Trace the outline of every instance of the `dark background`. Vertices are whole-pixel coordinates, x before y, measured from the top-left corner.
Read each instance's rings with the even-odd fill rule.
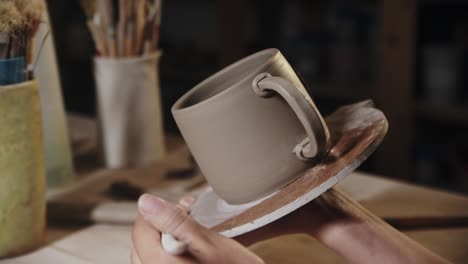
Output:
[[[279,48],[289,61],[302,76],[309,87],[312,97],[323,114],[327,114],[338,106],[369,98],[375,100],[378,108],[382,109],[389,119],[390,129],[383,146],[360,169],[420,184],[468,193],[468,44],[468,1],[442,0],[321,1],[237,0],[168,0],[163,3],[163,11],[160,46],[163,53],[160,65],[160,77],[165,117],[165,127],[168,132],[178,133],[169,111],[172,104],[184,93],[199,82],[228,64],[254,52],[271,47]],[[95,91],[92,64],[94,46],[85,24],[86,19],[80,8],[79,1],[48,0],[55,40],[65,103],[67,111],[95,117]]]

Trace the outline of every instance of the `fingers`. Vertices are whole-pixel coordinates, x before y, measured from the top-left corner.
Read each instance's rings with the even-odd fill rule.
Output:
[[[144,219],[149,222],[154,229],[163,233],[167,233],[173,235],[178,240],[187,244],[191,252],[202,252],[208,241],[208,234],[212,232],[201,227],[186,213],[187,209],[181,209],[194,202],[189,199],[182,199],[180,205],[176,206],[157,197],[146,194],[138,200],[139,210]]]
[[[178,207],[179,205],[185,212],[189,212],[191,207],[194,203],[196,200],[196,198],[190,195],[186,195],[182,197],[181,198],[178,203]]]
[[[161,234],[145,221],[141,215],[138,215],[135,222],[132,234],[132,238],[134,247],[136,252],[139,257],[139,260],[146,264],[148,260],[156,259],[160,259],[160,256],[165,255],[165,253],[162,249],[160,240],[161,238]]]
[[[133,239],[135,248],[140,261],[144,264],[151,263],[253,263],[263,263],[261,259],[250,251],[233,240],[222,236],[197,224],[186,212],[187,208],[190,203],[183,198],[178,206],[174,205],[156,197],[149,195],[144,195],[138,201],[140,214],[135,223],[133,235]],[[180,241],[188,245],[188,253],[180,256],[174,256],[166,253],[162,247],[161,240],[161,232],[170,234]],[[137,263],[138,259],[133,258],[133,262]]]
[[[146,221],[139,214],[135,221],[132,235],[132,239],[134,247],[134,249],[131,256],[132,264],[143,264],[158,263],[163,264],[168,263],[172,264],[177,263],[177,264],[188,263],[194,263],[188,256],[172,256],[168,254],[162,249],[161,242],[161,236],[160,232],[156,230]]]
[[[135,249],[133,249],[131,253],[131,264],[142,264],[137,253]]]
[[[161,239],[161,243],[166,252],[172,255],[179,255],[187,251],[187,244],[184,243],[177,240],[171,235],[163,233],[162,232]],[[176,206],[181,209],[184,213],[189,214],[191,205],[194,203],[195,199],[193,196],[187,195],[181,198]]]
[[[326,217],[327,212],[318,206],[315,201],[309,203],[283,217],[260,228],[236,237],[234,239],[245,246],[248,246],[254,243],[282,235],[298,233],[305,233],[313,236],[317,239],[317,232],[324,228],[325,224],[329,222]]]
[[[150,195],[146,194],[139,198],[138,202],[139,210],[143,217],[152,224],[158,230],[165,233],[169,233],[182,239],[186,235],[179,229],[183,229],[187,231],[194,231],[195,227],[184,210],[179,207],[173,205],[157,197]]]

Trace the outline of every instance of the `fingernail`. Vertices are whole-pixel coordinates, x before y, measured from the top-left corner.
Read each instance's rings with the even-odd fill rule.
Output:
[[[148,194],[144,194],[139,198],[138,202],[138,206],[143,216],[153,216],[159,212],[160,212],[164,205],[162,200],[154,196]]]
[[[181,205],[187,208],[191,207],[191,205],[195,202],[195,198],[192,196],[186,196],[182,198],[179,202]]]

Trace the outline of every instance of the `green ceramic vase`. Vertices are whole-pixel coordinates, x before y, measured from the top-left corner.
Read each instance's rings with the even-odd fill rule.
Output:
[[[40,245],[44,237],[45,227],[45,209],[46,205],[45,194],[45,169],[44,165],[40,103],[38,88],[36,80],[8,86],[0,86],[0,258],[24,253]]]

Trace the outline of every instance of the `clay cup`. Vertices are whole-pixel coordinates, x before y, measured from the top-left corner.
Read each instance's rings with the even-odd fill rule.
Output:
[[[223,69],[202,82],[185,94],[173,105],[172,113],[179,128],[202,172],[213,189],[222,199],[231,204],[241,204],[253,201],[272,193],[297,177],[327,151],[329,143],[329,132],[321,115],[299,77],[278,49],[268,49],[249,56]]]

